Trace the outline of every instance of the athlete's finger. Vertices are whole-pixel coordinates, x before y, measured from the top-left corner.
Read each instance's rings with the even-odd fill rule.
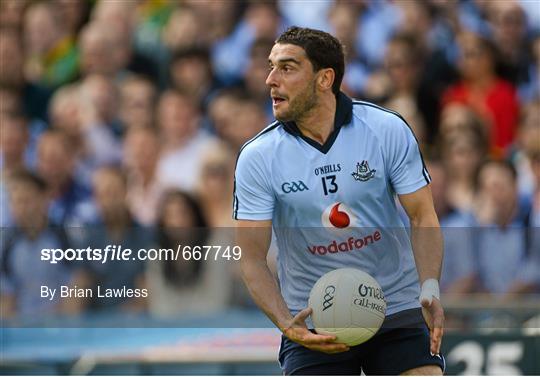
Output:
[[[297,324],[303,324],[307,318],[312,313],[312,309],[308,307],[302,310],[298,313],[296,315],[293,319],[293,322]]]
[[[304,343],[311,344],[331,343],[335,341],[337,337],[335,335],[315,334],[308,331],[308,334],[305,335],[302,340]],[[339,344],[341,343],[337,343],[335,344]]]
[[[350,349],[347,345],[339,343],[325,343],[327,344],[323,344],[313,345],[309,346],[310,349],[322,352],[329,353],[334,353],[345,352],[349,350]]]
[[[440,353],[440,349],[442,341],[442,339],[444,331],[442,327],[435,327],[432,332],[431,339],[431,347],[430,347],[432,352],[437,354]]]

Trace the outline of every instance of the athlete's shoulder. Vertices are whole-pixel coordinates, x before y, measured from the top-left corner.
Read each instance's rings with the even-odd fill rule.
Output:
[[[365,121],[370,122],[388,124],[405,124],[407,123],[402,115],[395,111],[379,105],[370,102],[359,100],[353,100],[353,113],[357,116],[363,118]]]
[[[355,118],[365,124],[375,133],[380,135],[383,134],[403,131],[412,132],[412,129],[403,116],[396,111],[365,101],[353,100],[353,113]]]
[[[246,142],[244,144],[240,149],[238,153],[238,158],[248,156],[261,155],[267,155],[265,152],[272,150],[281,137],[282,133],[280,131],[281,127],[281,123],[277,121],[274,121]]]

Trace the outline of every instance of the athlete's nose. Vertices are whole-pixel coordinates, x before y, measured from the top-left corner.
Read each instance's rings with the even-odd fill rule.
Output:
[[[265,82],[266,84],[267,85],[271,87],[277,87],[278,85],[276,71],[275,69],[271,69],[269,73]]]

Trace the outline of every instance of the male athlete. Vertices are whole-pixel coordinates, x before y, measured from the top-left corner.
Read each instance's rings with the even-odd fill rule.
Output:
[[[270,86],[274,115],[277,120],[244,145],[239,154],[235,175],[234,217],[237,221],[237,239],[243,251],[241,265],[244,279],[255,301],[283,333],[279,359],[286,375],[349,374],[387,374],[440,375],[445,367],[440,353],[444,316],[439,297],[438,282],[442,259],[442,240],[429,186],[430,177],[425,168],[413,133],[400,115],[369,103],[353,101],[339,91],[344,72],[344,52],[339,40],[326,33],[306,28],[291,27],[278,38],[269,56],[270,69],[266,83]],[[334,342],[335,336],[317,334],[309,330],[311,309],[307,305],[310,290],[319,277],[327,272],[342,267],[354,267],[365,271],[375,277],[384,290],[387,302],[386,318],[382,329],[366,343],[353,347]],[[273,226],[277,241],[279,286],[265,262]],[[394,199],[395,193],[408,214],[412,230],[410,239],[399,218]]]

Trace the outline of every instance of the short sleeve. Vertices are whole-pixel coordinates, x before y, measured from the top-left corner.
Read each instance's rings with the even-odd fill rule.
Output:
[[[250,146],[241,150],[238,159],[235,172],[233,212],[233,218],[239,220],[268,220],[272,219],[274,208],[275,197],[270,185],[270,173],[262,156],[255,149]]]
[[[411,193],[425,186],[430,183],[431,179],[425,165],[416,139],[412,131],[406,123],[399,116],[392,116],[394,124],[387,131],[385,139],[385,145],[387,156],[387,172],[391,184],[394,190],[398,194],[406,194]]]

